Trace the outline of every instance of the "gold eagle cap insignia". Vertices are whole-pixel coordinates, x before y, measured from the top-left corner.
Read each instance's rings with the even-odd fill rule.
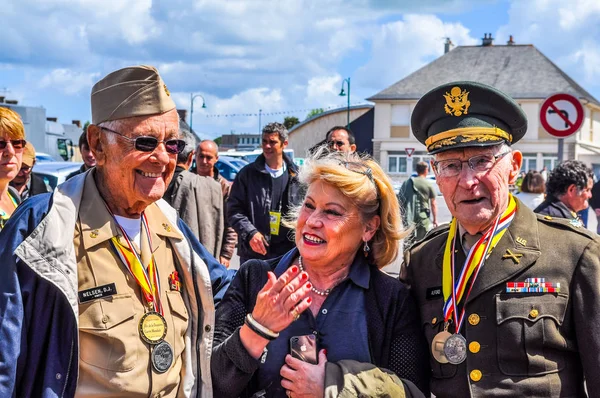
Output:
[[[165,92],[167,96],[170,96],[170,92],[167,87],[166,84],[163,84],[163,87]]]
[[[468,109],[470,106],[470,102],[468,99],[469,92],[462,90],[456,86],[450,90],[450,93],[446,92],[444,95],[446,102],[444,109],[446,113],[456,116],[460,116],[468,113]]]

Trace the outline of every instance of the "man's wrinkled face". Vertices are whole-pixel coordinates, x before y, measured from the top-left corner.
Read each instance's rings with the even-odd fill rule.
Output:
[[[96,166],[96,159],[94,155],[90,149],[87,145],[81,145],[80,150],[82,157],[84,163],[87,169],[91,168]]]
[[[589,200],[592,196],[591,191],[593,187],[593,180],[588,178],[588,185],[583,189],[578,189],[573,183],[569,188],[567,194],[562,197],[561,199],[571,209],[576,212],[587,209],[589,206]]]
[[[162,197],[172,177],[176,164],[177,154],[167,152],[165,145],[162,141],[152,152],[137,151],[133,143],[118,135],[101,129],[100,133],[101,151],[95,150],[98,170],[104,175],[104,182],[112,196],[112,206],[121,209],[130,209],[141,210]],[[109,128],[133,139],[143,136],[151,136],[161,141],[178,138],[179,120],[176,109],[163,114],[157,115],[130,118],[110,123]]]
[[[198,147],[196,154],[196,165],[197,173],[202,176],[212,176],[214,172],[214,167],[217,162],[218,158],[218,153],[216,145],[209,142],[202,142]]]
[[[508,150],[499,146],[479,148],[475,147],[445,151],[434,156],[436,162],[452,159],[457,159],[463,161],[462,168],[457,176],[445,177],[440,175],[440,171],[433,167],[436,175],[436,180],[451,213],[470,234],[485,231],[508,206],[509,192],[509,184],[515,181],[521,166],[522,156],[519,151],[512,151],[499,158],[488,171],[473,171],[466,162],[470,158],[480,155],[500,155]]]
[[[355,152],[356,148],[356,144],[350,144],[349,139],[348,133],[344,130],[334,130],[329,136],[327,142],[328,146],[333,150],[343,152]]]

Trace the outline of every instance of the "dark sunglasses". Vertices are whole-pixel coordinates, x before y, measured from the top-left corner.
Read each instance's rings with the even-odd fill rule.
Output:
[[[134,146],[136,150],[144,152],[153,152],[157,147],[160,143],[164,143],[167,152],[173,154],[179,154],[184,150],[185,146],[185,141],[178,139],[172,139],[163,141],[159,141],[157,138],[149,136],[141,136],[134,138],[128,137],[120,133],[105,127],[99,126],[101,129],[120,136],[125,139],[131,142],[134,142]]]
[[[4,140],[0,140],[0,150],[4,150],[7,146],[9,142],[10,142],[13,148],[17,150],[19,149],[23,149],[26,145],[27,141],[22,139],[20,140],[12,140],[8,141]]]

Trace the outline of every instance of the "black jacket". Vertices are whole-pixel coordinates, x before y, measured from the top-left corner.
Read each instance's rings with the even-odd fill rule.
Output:
[[[240,257],[265,259],[279,256],[285,253],[296,245],[291,241],[287,245],[277,245],[280,247],[268,247],[267,256],[262,256],[252,250],[249,244],[250,239],[257,231],[263,234],[268,241],[270,241],[270,214],[273,182],[271,176],[265,169],[265,156],[261,154],[254,162],[247,165],[238,173],[232,185],[229,197],[227,201],[227,215],[228,223],[238,233],[238,243],[237,252]],[[283,215],[287,214],[287,209],[300,203],[301,199],[300,185],[297,178],[298,168],[284,153],[283,158],[286,163],[289,176],[288,183],[283,196]]]
[[[573,219],[578,219],[577,214],[569,209],[565,204],[558,199],[550,195],[548,195],[545,201],[540,204],[534,211],[535,213],[547,215],[554,217],[560,218]]]
[[[371,266],[369,289],[366,291],[365,300],[369,345],[373,363],[378,367],[389,369],[401,377],[412,381],[423,391],[427,393],[429,389],[428,349],[419,322],[418,309],[407,288],[404,284],[381,271],[361,257],[362,262],[361,266]],[[261,362],[251,357],[241,342],[239,331],[244,322],[246,314],[253,312],[258,293],[267,281],[267,273],[274,270],[281,261],[290,264],[299,255],[296,248],[281,257],[269,260],[250,260],[241,266],[216,312],[213,352],[211,359],[211,371],[215,397],[225,398],[230,397],[251,397],[256,391],[257,381],[253,376]]]
[[[87,170],[85,164],[81,165],[80,169],[73,172],[66,176],[65,181],[68,180],[73,177],[80,174],[85,172]]]

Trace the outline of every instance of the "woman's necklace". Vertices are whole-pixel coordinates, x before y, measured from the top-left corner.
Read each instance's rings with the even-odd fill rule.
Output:
[[[334,285],[329,288],[324,290],[320,290],[315,287],[313,282],[311,289],[311,291],[318,295],[325,297],[329,295],[332,289],[339,285],[342,281],[346,279],[347,275],[342,278],[339,279]],[[302,261],[302,257],[300,255],[299,258],[299,267],[301,272],[305,271]]]

